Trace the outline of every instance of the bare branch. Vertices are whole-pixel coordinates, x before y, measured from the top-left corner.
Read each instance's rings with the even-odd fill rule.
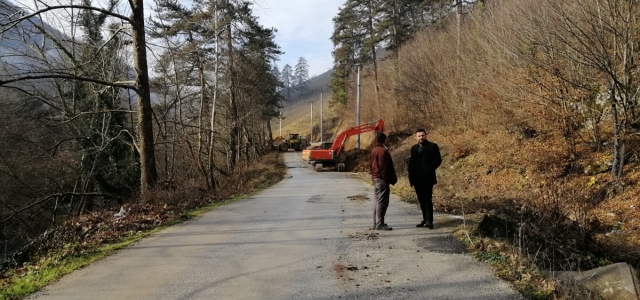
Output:
[[[107,194],[99,193],[59,193],[48,196],[33,203],[13,212],[12,214],[0,222],[1,225],[9,221],[14,217],[20,213],[33,207],[37,205],[43,204],[52,199],[69,196],[108,196]]]
[[[132,19],[123,15],[117,14],[105,9],[90,6],[78,5],[61,5],[59,6],[50,6],[39,10],[31,14],[23,16],[14,20],[8,21],[10,22],[0,24],[1,27],[6,27],[0,30],[0,34],[1,34],[9,30],[21,22],[48,11],[59,9],[65,9],[69,8],[84,9],[96,11],[100,12],[104,14],[124,20],[130,23],[132,22]]]
[[[116,83],[99,80],[92,78],[84,77],[75,75],[67,74],[47,74],[45,75],[32,75],[22,76],[7,80],[0,80],[0,86],[12,83],[17,82],[28,80],[43,79],[52,79],[56,78],[61,79],[69,79],[90,82],[107,86],[123,88],[135,90],[137,91],[137,88],[128,84],[123,84],[116,82]]]
[[[64,120],[55,120],[58,118],[49,118],[49,120],[56,121],[60,121],[60,123],[54,124],[49,126],[56,126],[61,125],[65,123],[70,122],[77,118],[87,115],[99,114],[112,113],[118,112],[129,113],[136,113],[136,111],[126,110],[104,110],[102,111],[93,111],[83,112],[79,113],[74,116]]]

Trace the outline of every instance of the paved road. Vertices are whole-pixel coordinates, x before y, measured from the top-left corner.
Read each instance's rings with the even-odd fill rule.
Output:
[[[421,219],[417,207],[393,198],[386,219],[394,231],[380,232],[368,230],[372,223],[372,187],[346,173],[328,172],[317,173],[299,159],[299,153],[285,153],[289,176],[273,187],[249,198],[219,208],[199,218],[165,230],[94,264],[73,273],[30,297],[36,299],[319,299],[522,299],[507,283],[496,278],[488,267],[463,254],[463,248],[448,232],[459,221],[442,214],[436,217],[436,229],[416,228],[415,224]]]

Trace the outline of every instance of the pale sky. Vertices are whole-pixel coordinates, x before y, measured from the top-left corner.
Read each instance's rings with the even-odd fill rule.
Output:
[[[300,57],[304,57],[309,65],[309,77],[317,76],[332,68],[333,60],[331,54],[333,46],[330,40],[333,30],[333,24],[332,20],[346,0],[250,0],[254,3],[253,11],[261,25],[268,28],[276,28],[276,42],[284,53],[276,63],[281,70],[286,63],[294,67]],[[153,11],[152,6],[154,6],[152,1],[145,1],[145,13],[148,17]],[[45,22],[51,22],[50,25],[57,26],[63,26],[54,22],[58,16],[54,13],[50,13],[51,20],[44,16]],[[32,0],[12,0],[13,2],[28,6],[34,9]],[[129,11],[127,4],[122,4],[123,10],[118,12],[128,15]],[[55,4],[62,0],[41,0],[46,3]],[[93,0],[95,4],[105,2],[105,0]],[[187,5],[192,0],[182,0]]]
[[[259,17],[259,23],[264,27],[277,29],[276,42],[284,53],[276,64],[281,69],[286,63],[294,67],[299,57],[304,57],[309,65],[309,73],[310,77],[318,75],[332,68],[333,60],[331,53],[333,46],[330,38],[333,31],[333,17],[337,14],[340,7],[344,4],[346,0],[254,0],[254,14]]]

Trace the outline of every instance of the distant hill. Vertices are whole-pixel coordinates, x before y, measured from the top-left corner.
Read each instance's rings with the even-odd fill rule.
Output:
[[[299,133],[305,136],[309,136],[311,126],[310,121],[311,103],[313,103],[314,111],[314,142],[320,139],[316,136],[319,132],[320,108],[320,93],[322,92],[323,99],[324,117],[325,130],[323,135],[330,135],[334,126],[333,116],[329,108],[329,100],[331,96],[331,91],[329,87],[332,69],[310,79],[304,88],[295,87],[291,89],[291,96],[290,100],[284,102],[282,125],[282,134],[293,133]],[[280,135],[280,122],[276,119],[273,124],[274,136]],[[286,90],[281,93],[286,97]]]
[[[59,52],[58,48],[52,38],[55,38],[59,43],[64,45],[69,42],[69,38],[59,31],[36,16],[34,16],[10,28],[0,28],[0,62],[2,62],[7,72],[14,75],[31,72],[45,68],[47,63],[56,62],[57,58],[62,56]],[[0,23],[9,23],[9,16],[18,16],[21,14],[29,14],[31,12],[6,0],[0,0]]]
[[[331,78],[332,69],[325,72],[308,80],[304,86],[296,86],[291,88],[289,94],[286,89],[280,92],[287,100],[284,104],[285,108],[293,104],[303,101],[308,101],[309,98],[317,95],[321,92],[327,94],[330,92],[329,85]]]

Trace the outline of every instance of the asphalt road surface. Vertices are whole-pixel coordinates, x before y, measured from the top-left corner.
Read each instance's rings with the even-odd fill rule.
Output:
[[[373,188],[347,173],[313,171],[300,157],[299,152],[284,153],[289,175],[280,183],[251,197],[221,207],[199,218],[167,229],[80,270],[76,271],[30,297],[32,299],[309,299],[523,299],[509,284],[495,277],[489,267],[464,254],[464,247],[450,235],[450,230],[461,221],[449,215],[436,215],[435,230],[414,227],[421,219],[418,207],[393,197],[386,218],[386,223],[393,227],[392,231],[370,231],[373,221],[372,208]]]

